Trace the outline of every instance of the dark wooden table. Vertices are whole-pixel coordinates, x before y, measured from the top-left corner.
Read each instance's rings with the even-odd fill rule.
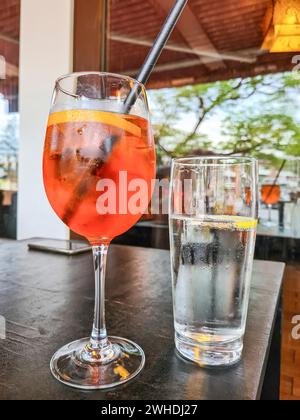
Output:
[[[280,263],[256,262],[253,277],[250,308],[243,361],[237,366],[229,370],[217,371],[204,370],[179,358],[174,351],[169,252],[165,251],[117,246],[112,246],[109,257],[107,288],[107,317],[109,332],[115,335],[122,335],[139,343],[146,353],[146,366],[142,373],[132,382],[122,387],[106,392],[82,392],[64,386],[53,379],[49,371],[49,360],[57,349],[68,342],[88,335],[92,324],[93,298],[92,259],[89,254],[71,257],[28,251],[26,242],[0,241],[1,260],[0,269],[0,314],[7,319],[7,339],[0,341],[0,399],[81,399],[85,400],[186,399],[213,399],[252,400],[260,398],[281,288],[284,265]]]

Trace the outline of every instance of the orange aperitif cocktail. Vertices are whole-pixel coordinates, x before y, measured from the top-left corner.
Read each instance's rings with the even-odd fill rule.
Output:
[[[261,189],[261,196],[262,202],[268,205],[273,205],[277,204],[280,198],[281,192],[280,185],[264,184]]]
[[[106,73],[89,72],[71,74],[60,78],[56,81],[46,135],[43,162],[43,174],[46,193],[52,207],[60,219],[73,231],[87,238],[92,245],[95,280],[95,304],[93,328],[90,337],[80,339],[63,347],[56,352],[50,363],[51,371],[58,380],[73,387],[90,390],[111,388],[128,381],[137,375],[144,366],[145,356],[142,349],[132,341],[122,337],[108,336],[105,319],[105,277],[108,252],[111,240],[131,228],[148,208],[155,182],[155,146],[149,118],[149,112],[145,86],[129,77]]]
[[[266,225],[271,227],[272,226],[277,224],[272,221],[272,206],[278,203],[280,199],[281,194],[281,190],[279,185],[273,184],[263,184],[261,188],[261,198],[262,202],[268,206],[268,219],[266,223],[265,222]]]
[[[75,232],[86,237],[93,243],[101,238],[108,241],[125,232],[137,222],[143,213],[133,214],[120,203],[120,197],[127,197],[128,203],[136,191],[129,191],[130,182],[138,178],[143,180],[147,183],[146,202],[150,201],[152,190],[151,180],[155,178],[155,158],[154,143],[150,126],[148,121],[138,116],[120,115],[107,112],[83,110],[73,110],[50,114],[47,131],[44,154],[44,182],[47,195],[54,210],[60,218]],[[105,193],[115,204],[113,214],[99,211],[99,197]],[[99,180],[109,179],[116,185],[109,190],[99,191]],[[124,174],[120,185],[120,173]],[[113,193],[115,197],[108,196]]]

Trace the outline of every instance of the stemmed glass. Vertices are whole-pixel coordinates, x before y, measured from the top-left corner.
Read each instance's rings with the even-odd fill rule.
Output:
[[[261,198],[262,202],[268,206],[268,219],[264,224],[269,227],[276,226],[276,225],[277,224],[272,221],[272,207],[279,202],[281,194],[281,189],[279,185],[267,184],[263,184],[261,188]]]
[[[43,164],[44,183],[47,196],[52,208],[61,220],[73,231],[87,238],[92,246],[96,287],[94,321],[91,336],[74,342],[63,347],[51,359],[51,371],[58,380],[73,387],[85,389],[100,389],[109,388],[127,382],[139,373],[143,367],[145,359],[143,351],[138,345],[127,339],[107,336],[104,303],[106,263],[109,245],[112,239],[128,230],[138,221],[150,202],[155,174],[155,145],[150,124],[146,92],[143,85],[131,78],[112,74],[92,72],[94,73],[76,73],[65,76],[56,81],[45,141]],[[126,101],[129,95],[136,95],[130,107],[126,106]]]

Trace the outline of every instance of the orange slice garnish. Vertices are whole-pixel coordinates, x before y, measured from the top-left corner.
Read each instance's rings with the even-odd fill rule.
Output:
[[[79,123],[94,122],[112,126],[123,130],[137,137],[141,137],[141,128],[129,121],[119,114],[107,112],[88,110],[68,110],[50,114],[48,121],[48,126],[56,125],[66,123]]]

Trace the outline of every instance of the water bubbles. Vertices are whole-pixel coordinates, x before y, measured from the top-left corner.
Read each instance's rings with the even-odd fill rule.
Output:
[[[176,331],[182,338],[193,339],[200,336],[205,338],[206,342],[214,343],[214,337],[219,336],[223,342],[232,342],[239,339],[243,333],[245,327],[243,313],[251,276],[252,265],[250,261],[254,247],[255,233],[254,229],[239,229],[233,224],[231,219],[218,221],[217,217],[210,220],[182,218],[172,217],[171,222],[171,243],[173,258],[175,325]]]

